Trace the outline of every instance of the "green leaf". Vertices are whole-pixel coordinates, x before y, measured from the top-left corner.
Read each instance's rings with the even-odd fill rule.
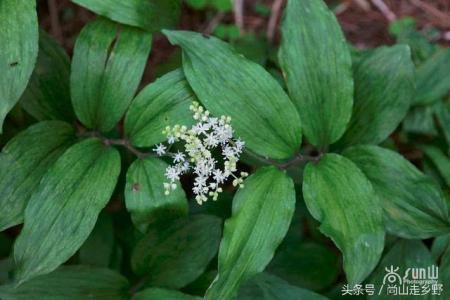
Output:
[[[132,144],[138,147],[147,147],[166,140],[167,138],[162,132],[166,126],[173,126],[177,124],[189,126],[194,123],[193,117],[189,107],[196,98],[188,84],[183,74],[182,70],[175,70],[162,77],[142,90],[133,101],[125,118],[125,131]]]
[[[10,277],[13,272],[14,267],[13,263],[13,259],[9,257],[5,258],[0,260],[0,284],[5,284],[9,282],[10,282]],[[2,286],[0,286],[0,297],[2,297]]]
[[[94,299],[123,300],[128,299],[127,293],[128,285],[127,279],[112,270],[85,266],[64,266],[51,273],[36,277],[29,281],[24,283],[17,287],[12,285],[0,287],[0,295],[3,300],[27,300],[34,299],[57,300],[77,300]]]
[[[239,294],[236,300],[326,300],[327,298],[311,291],[294,286],[275,276],[266,273],[262,273],[254,277],[243,285],[239,291]]]
[[[120,0],[72,0],[72,2],[76,3],[100,15],[120,23],[138,27],[151,32],[158,31],[163,28],[169,28],[175,26],[179,19],[181,8],[181,0],[128,0],[124,1]]]
[[[450,232],[449,234],[443,235],[436,237],[434,241],[433,242],[431,249],[431,253],[435,261],[438,261],[439,259],[445,252],[450,246]]]
[[[198,10],[204,9],[210,6],[220,12],[229,12],[232,8],[232,1],[234,0],[186,0],[186,3],[191,7]]]
[[[439,100],[443,97],[447,95],[450,90],[450,49],[443,49],[438,51],[421,65],[417,68],[416,75],[416,95],[413,100],[413,104],[418,105],[425,105],[433,103]]]
[[[284,21],[281,28],[282,34],[282,40],[279,55],[280,64],[285,76],[288,89],[302,120],[303,131],[309,142],[316,146],[324,147],[338,140],[343,134],[351,116],[353,101],[353,83],[351,69],[351,57],[344,36],[334,15],[322,0],[289,0],[285,12]]]
[[[446,106],[443,102],[439,102],[438,101],[434,107],[435,109],[436,118],[440,128],[442,131],[446,141],[449,148],[450,150],[450,105]]]
[[[411,17],[407,16],[394,21],[389,24],[389,32],[396,37],[397,44],[407,44],[411,49],[413,61],[417,64],[421,64],[425,60],[431,56],[436,49],[437,45],[431,43],[424,34],[423,30],[420,32],[416,30],[417,24],[416,20]]]
[[[294,185],[291,178],[274,167],[266,167],[260,169],[255,173],[245,180],[245,187],[240,189],[236,194],[233,203],[232,217],[225,222],[224,232],[219,251],[218,274],[206,294],[205,299],[221,299],[225,300],[234,298],[240,285],[251,277],[263,271],[273,257],[275,251],[287,233],[295,208],[295,194]]]
[[[101,213],[98,218],[94,228],[87,239],[79,250],[79,263],[85,265],[101,267],[109,267],[113,258],[114,246],[115,246],[113,222],[111,216],[105,213]]]
[[[149,157],[143,160],[138,159],[131,165],[127,173],[125,192],[125,203],[135,226],[143,232],[147,231],[149,225],[155,222],[169,220],[181,216],[186,216],[188,211],[188,206],[185,194],[181,186],[178,186],[176,190],[167,195],[164,194],[164,190],[163,183],[167,181],[164,174],[168,164],[157,158]]]
[[[422,146],[421,148],[424,152],[426,156],[430,159],[439,172],[442,177],[445,181],[448,187],[450,188],[450,158],[443,153],[439,148],[432,146]]]
[[[221,220],[216,217],[205,215],[199,215],[186,219],[181,219],[174,222],[168,226],[151,228],[147,234],[140,240],[133,252],[131,260],[132,267],[136,274],[142,275],[147,274],[148,277],[147,282],[153,286],[167,287],[172,288],[180,288],[193,281],[203,273],[211,260],[216,255],[219,244],[221,232]]]
[[[417,24],[416,20],[413,17],[407,16],[398,19],[389,23],[389,33],[393,35],[397,38],[401,37],[415,30]]]
[[[444,299],[448,300],[448,295],[450,295],[450,288],[448,284],[450,281],[450,247],[449,247],[442,257],[440,267],[440,282],[444,283],[444,294],[447,298]]]
[[[39,52],[36,65],[28,85],[21,99],[21,104],[26,111],[38,120],[55,119],[65,120],[69,122],[73,121],[75,118],[70,98],[69,75],[70,77],[70,60],[64,49],[44,31],[40,31],[39,42]]]
[[[427,247],[420,241],[412,240],[399,240],[389,251],[383,258],[371,277],[368,281],[376,287],[376,293],[369,298],[380,300],[384,299],[388,300],[396,298],[391,295],[387,295],[387,288],[389,284],[395,286],[401,286],[397,277],[391,276],[397,280],[393,282],[385,280],[386,284],[382,285],[391,267],[394,267],[394,271],[402,278],[406,275],[409,280],[412,280],[411,272],[406,273],[408,268],[427,268],[436,265]],[[439,299],[435,296],[432,296],[430,292],[429,295],[404,297],[400,296],[403,299]],[[407,284],[405,285],[410,287],[412,286]],[[377,295],[380,291],[381,295]]]
[[[422,239],[450,232],[450,224],[447,207],[442,192],[438,186],[409,162],[400,155],[392,151],[376,146],[356,146],[345,150],[344,155],[353,161],[365,174],[372,184],[381,201],[384,211],[386,227],[391,234],[405,238]]]
[[[211,5],[216,9],[221,12],[228,12],[232,10],[232,4],[234,0],[210,0]]]
[[[75,46],[70,80],[72,101],[77,116],[83,124],[90,128],[94,128],[105,132],[111,130],[122,117],[132,100],[142,76],[151,47],[151,35],[140,30],[126,26],[121,26],[105,19],[98,19],[85,26],[77,39]]]
[[[51,167],[60,156],[75,140],[75,135],[74,130],[69,124],[59,121],[45,121],[32,126],[17,135],[12,139],[8,143],[3,149],[0,155],[0,231],[15,225],[20,224],[23,220],[23,214],[29,199],[47,170]]]
[[[301,243],[291,243],[277,253],[268,268],[270,272],[285,279],[290,283],[295,285],[317,291],[328,288],[336,279],[339,273],[339,263],[337,255],[330,249],[324,245],[312,242],[303,242]]]
[[[387,138],[395,129],[405,117],[410,106],[410,102],[414,95],[414,66],[411,60],[409,47],[401,45],[390,47],[384,47],[378,48],[372,51],[357,63],[354,67],[355,94],[353,111],[351,120],[347,129],[340,143],[345,145],[356,144],[378,144]]]
[[[12,0],[1,0],[0,5],[0,38],[0,68],[1,72],[0,81],[0,134],[2,133],[2,129],[5,117],[17,102],[25,89],[34,67],[38,52],[38,26],[35,0],[22,1]]]
[[[158,288],[148,288],[134,295],[132,299],[135,300],[200,300],[201,298],[182,293],[178,291]]]
[[[232,125],[236,132],[246,143],[248,148],[258,154],[277,159],[283,159],[291,157],[299,147],[301,140],[301,131],[299,118],[292,103],[275,79],[260,66],[246,59],[235,51],[230,45],[217,39],[217,38],[186,31],[163,31],[172,44],[180,45],[183,50],[183,64],[184,72],[189,83],[200,100],[211,113],[216,116],[226,115],[232,117]]]
[[[186,3],[191,7],[198,10],[206,8],[207,4],[208,4],[209,0],[186,0]]]
[[[117,150],[105,146],[98,139],[88,139],[72,146],[62,155],[42,179],[38,189],[33,194],[25,211],[24,226],[21,233],[16,241],[14,249],[14,256],[17,268],[16,278],[20,283],[38,275],[51,272],[73,255],[88,237],[96,222],[99,213],[109,200],[115,187],[120,170],[120,157]]]
[[[309,211],[315,219],[321,222],[320,231],[332,239],[343,254],[344,268],[349,284],[357,284],[364,280],[372,271],[377,264],[384,247],[384,231],[381,206],[370,182],[357,166],[346,158],[336,154],[325,154],[318,163],[308,163],[304,172],[303,195]]]
[[[433,115],[435,111],[433,106],[419,106],[411,109],[408,113],[406,117],[403,122],[403,130],[409,133],[436,136],[438,132],[437,132]]]

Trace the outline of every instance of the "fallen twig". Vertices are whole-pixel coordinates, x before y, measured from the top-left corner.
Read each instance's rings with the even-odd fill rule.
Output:
[[[243,32],[244,28],[244,0],[234,0],[234,17],[236,26],[239,28],[241,34]]]
[[[387,19],[390,21],[394,21],[397,17],[396,16],[384,2],[383,0],[370,0],[386,18]]]
[[[275,0],[272,5],[270,18],[268,23],[267,32],[267,38],[269,42],[273,42],[276,33],[277,25],[281,12],[284,2],[284,0]]]
[[[212,32],[223,19],[225,17],[225,13],[221,12],[220,12],[216,14],[207,25],[203,31],[206,34],[211,34]]]
[[[450,27],[450,16],[447,14],[441,11],[437,8],[430,4],[419,0],[411,0],[411,3],[431,15],[432,18],[430,18],[432,22],[438,25],[445,27]]]

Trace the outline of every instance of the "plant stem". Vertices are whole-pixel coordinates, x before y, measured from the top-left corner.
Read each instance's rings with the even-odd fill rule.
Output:
[[[78,131],[78,136],[87,137],[94,137],[99,139],[106,145],[117,145],[125,147],[127,150],[134,154],[134,155],[140,159],[144,159],[144,158],[152,155],[152,153],[141,152],[141,151],[132,146],[130,142],[127,138],[115,139],[110,139],[103,136],[102,136],[100,132],[96,131],[86,131],[85,127],[79,126],[78,125],[79,133]]]
[[[110,139],[102,136],[100,132],[96,131],[86,131],[86,128],[77,123],[78,131],[78,136],[89,137],[94,137],[99,139],[106,145],[117,145],[125,147],[129,151],[141,160],[149,156],[153,155],[152,153],[144,152],[137,149],[131,145],[130,141],[126,138],[114,139]],[[282,170],[285,170],[292,166],[297,165],[301,163],[310,161],[315,162],[319,161],[322,155],[322,151],[316,156],[304,155],[297,153],[294,157],[289,160],[284,162],[280,162],[267,158],[265,158],[248,150],[244,152],[250,156],[257,160],[266,164],[273,165],[277,167]]]
[[[132,146],[128,139],[109,139],[103,138],[102,140],[105,145],[119,145],[124,147],[136,156],[141,159],[145,159],[144,158],[152,155],[153,154],[149,153],[142,152]]]

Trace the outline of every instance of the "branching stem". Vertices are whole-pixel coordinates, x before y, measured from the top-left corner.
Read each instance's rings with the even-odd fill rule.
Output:
[[[99,139],[106,145],[115,145],[122,146],[141,160],[149,156],[154,156],[154,154],[147,152],[143,152],[134,147],[127,138],[113,139],[107,138],[103,136],[100,132],[96,131],[86,131],[86,128],[78,124],[78,130],[79,128],[78,136],[87,137],[94,137]],[[274,165],[280,169],[285,170],[292,166],[307,162],[315,162],[319,161],[322,156],[322,151],[318,156],[305,155],[298,153],[292,158],[290,160],[283,162],[276,161],[268,158],[266,158],[247,150],[245,153],[255,159],[265,164]]]
[[[107,138],[103,136],[100,132],[96,131],[88,131],[83,127],[79,126],[79,131],[78,136],[87,137],[94,137],[99,139],[106,145],[117,145],[125,147],[126,149],[132,153],[137,157],[141,159],[143,159],[146,157],[151,156],[154,154],[143,152],[141,151],[132,146],[130,142],[127,138],[113,139]]]

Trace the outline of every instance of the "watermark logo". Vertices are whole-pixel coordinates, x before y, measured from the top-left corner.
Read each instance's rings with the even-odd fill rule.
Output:
[[[426,267],[417,267],[407,268],[402,275],[399,268],[392,265],[385,268],[386,273],[383,278],[382,282],[377,285],[371,283],[363,285],[359,284],[352,286],[347,284],[342,287],[342,295],[368,295],[370,296],[375,294],[380,295],[407,296],[441,295],[443,291],[443,284],[439,282],[439,268],[434,265]]]

